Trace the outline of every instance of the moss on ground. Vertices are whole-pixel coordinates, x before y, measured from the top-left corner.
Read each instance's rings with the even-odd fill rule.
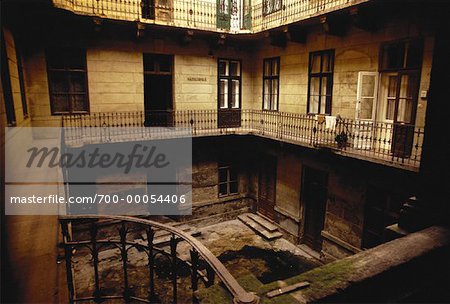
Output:
[[[287,285],[291,285],[299,282],[308,281],[310,286],[302,290],[302,294],[307,298],[325,293],[331,288],[334,289],[339,288],[347,280],[349,276],[354,270],[352,261],[344,260],[337,261],[284,280]],[[277,281],[266,284],[262,284],[253,274],[249,274],[237,278],[237,280],[245,290],[256,293],[261,298],[261,303],[269,304],[295,303],[298,301],[289,294],[278,296],[270,299],[266,297],[266,293],[272,290],[280,288],[279,282]],[[202,291],[201,299],[201,303],[212,303],[223,304],[232,302],[232,296],[221,286],[215,285]]]

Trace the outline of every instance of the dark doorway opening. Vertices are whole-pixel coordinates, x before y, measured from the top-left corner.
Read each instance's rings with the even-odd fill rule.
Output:
[[[144,54],[144,86],[145,126],[162,127],[168,127],[173,126],[173,55],[149,54]]]
[[[274,210],[276,198],[276,184],[277,162],[276,157],[267,155],[261,156],[260,163],[259,185],[258,190],[258,200],[257,211],[271,220],[275,220],[275,212]]]
[[[321,232],[324,226],[325,212],[327,193],[327,183],[328,177],[326,172],[308,167],[304,167],[303,172],[303,182],[301,199],[305,207],[304,218],[305,219],[303,241],[306,245],[315,250],[320,252],[322,245],[322,241]]]

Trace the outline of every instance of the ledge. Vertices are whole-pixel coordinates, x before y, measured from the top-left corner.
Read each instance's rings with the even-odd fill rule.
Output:
[[[297,292],[292,295],[302,303],[324,302],[345,302],[351,299],[356,302],[373,301],[380,302],[390,298],[392,300],[402,292],[401,287],[393,288],[397,279],[403,280],[401,286],[423,286],[420,284],[432,284],[439,280],[439,272],[445,272],[449,262],[445,260],[450,244],[450,230],[444,227],[434,226],[348,257],[317,268],[293,278],[293,281],[309,281],[312,285],[305,290]],[[374,294],[373,290],[383,290],[378,294]]]
[[[274,208],[275,211],[293,220],[297,223],[299,223],[301,222],[301,218],[297,216],[293,215],[288,211],[280,207],[275,205]]]
[[[326,231],[322,231],[321,234],[324,238],[340,246],[353,253],[358,253],[362,251],[361,249],[354,246],[329,233]]]

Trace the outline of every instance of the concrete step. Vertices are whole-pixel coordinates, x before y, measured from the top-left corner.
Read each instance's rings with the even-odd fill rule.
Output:
[[[252,213],[249,213],[246,215],[262,226],[267,230],[270,232],[274,232],[278,231],[278,227],[272,223],[262,217]]]
[[[249,214],[243,214],[238,216],[238,219],[253,230],[258,234],[267,240],[274,240],[278,238],[282,237],[282,233],[281,233],[277,231],[273,232],[269,231],[263,226],[254,220],[253,218],[249,217]]]

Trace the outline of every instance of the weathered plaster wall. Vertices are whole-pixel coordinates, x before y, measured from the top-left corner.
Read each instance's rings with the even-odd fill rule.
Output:
[[[422,65],[421,79],[419,91],[428,90],[432,59],[433,43],[434,39],[431,33],[426,29],[422,29],[410,22],[400,20],[384,24],[382,28],[373,33],[362,30],[352,26],[346,35],[339,37],[326,34],[321,27],[316,27],[308,31],[306,44],[288,42],[285,48],[270,46],[268,38],[259,44],[257,55],[254,59],[254,69],[253,108],[261,110],[262,98],[262,67],[264,58],[280,56],[280,83],[279,110],[287,112],[306,113],[307,109],[309,52],[334,49],[335,54],[332,105],[332,115],[340,114],[342,117],[355,118],[358,71],[378,71],[380,46],[384,42],[413,37],[424,37],[424,51]],[[416,124],[423,127],[426,107],[426,99],[419,98],[418,102]]]

